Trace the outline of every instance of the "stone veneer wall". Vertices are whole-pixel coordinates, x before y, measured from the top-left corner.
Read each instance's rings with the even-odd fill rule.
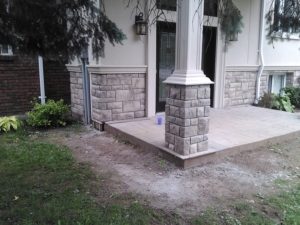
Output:
[[[255,95],[256,83],[257,72],[255,71],[249,71],[245,72],[241,71],[227,71],[226,73],[225,82],[225,86],[224,105],[225,107],[238,105],[253,104],[255,99]],[[268,88],[268,75],[264,73],[261,78],[261,93],[267,92]]]
[[[146,82],[146,74],[91,74],[91,90],[92,112],[92,117],[93,121],[100,122],[104,122],[111,121],[132,119],[145,117],[145,106],[146,88],[145,90]]]
[[[84,105],[83,96],[83,84],[82,73],[80,72],[70,71],[70,78],[71,98],[71,108],[72,116],[76,119],[83,120],[84,110],[83,103]]]
[[[292,79],[293,86],[298,87],[300,87],[300,71],[294,71],[296,72],[292,73],[293,81]]]

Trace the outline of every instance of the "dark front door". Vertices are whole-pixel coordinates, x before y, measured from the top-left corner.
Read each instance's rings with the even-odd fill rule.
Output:
[[[217,28],[215,27],[204,26],[203,29],[203,39],[202,60],[202,69],[205,75],[210,78],[214,83],[215,80],[215,66],[216,60],[215,62],[216,56],[216,52],[217,32]],[[211,87],[211,106],[213,106],[214,102],[214,84],[212,84]]]
[[[172,74],[175,68],[175,57],[176,35],[176,24],[169,22],[158,22],[157,25],[157,76],[156,81],[157,79],[156,92],[156,112],[160,112],[165,111],[166,96],[165,89],[165,84],[162,82],[165,80]]]

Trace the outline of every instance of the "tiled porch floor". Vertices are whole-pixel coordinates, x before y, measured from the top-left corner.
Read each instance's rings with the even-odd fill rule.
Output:
[[[185,160],[192,158],[204,157],[206,155],[212,155],[212,153],[227,153],[237,151],[251,150],[267,143],[277,143],[289,138],[293,138],[300,135],[300,113],[290,113],[250,106],[242,106],[223,109],[211,109],[209,139],[209,147],[207,152],[203,152],[199,154],[188,157],[181,157],[175,154],[175,156]],[[130,141],[143,147],[143,143],[154,147],[166,152],[170,153],[164,146],[164,125],[155,125],[155,118],[151,118],[149,119],[121,122],[114,122],[107,124],[107,130],[117,134],[121,134]],[[191,164],[200,164],[195,162]]]

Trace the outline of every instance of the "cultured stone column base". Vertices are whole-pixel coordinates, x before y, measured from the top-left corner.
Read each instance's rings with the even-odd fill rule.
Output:
[[[167,94],[166,107],[166,136],[165,134],[166,147],[175,152],[184,156],[204,151],[208,149],[208,138],[209,122],[210,100],[210,85],[200,85],[190,86],[167,84],[166,90]]]

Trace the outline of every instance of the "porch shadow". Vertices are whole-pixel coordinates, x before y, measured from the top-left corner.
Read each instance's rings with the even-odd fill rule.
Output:
[[[242,106],[223,109],[211,109],[210,116],[210,125],[208,150],[206,151],[187,156],[182,156],[171,151],[165,147],[165,130],[164,125],[155,125],[155,118],[150,118],[118,122],[110,122],[105,125],[105,130],[123,139],[144,149],[154,151],[160,154],[165,158],[172,161],[177,165],[181,167],[186,168],[197,166],[212,162],[221,161],[225,157],[234,154],[255,149],[267,144],[274,144],[294,138],[299,137],[300,133],[300,113],[291,113],[250,106]]]

